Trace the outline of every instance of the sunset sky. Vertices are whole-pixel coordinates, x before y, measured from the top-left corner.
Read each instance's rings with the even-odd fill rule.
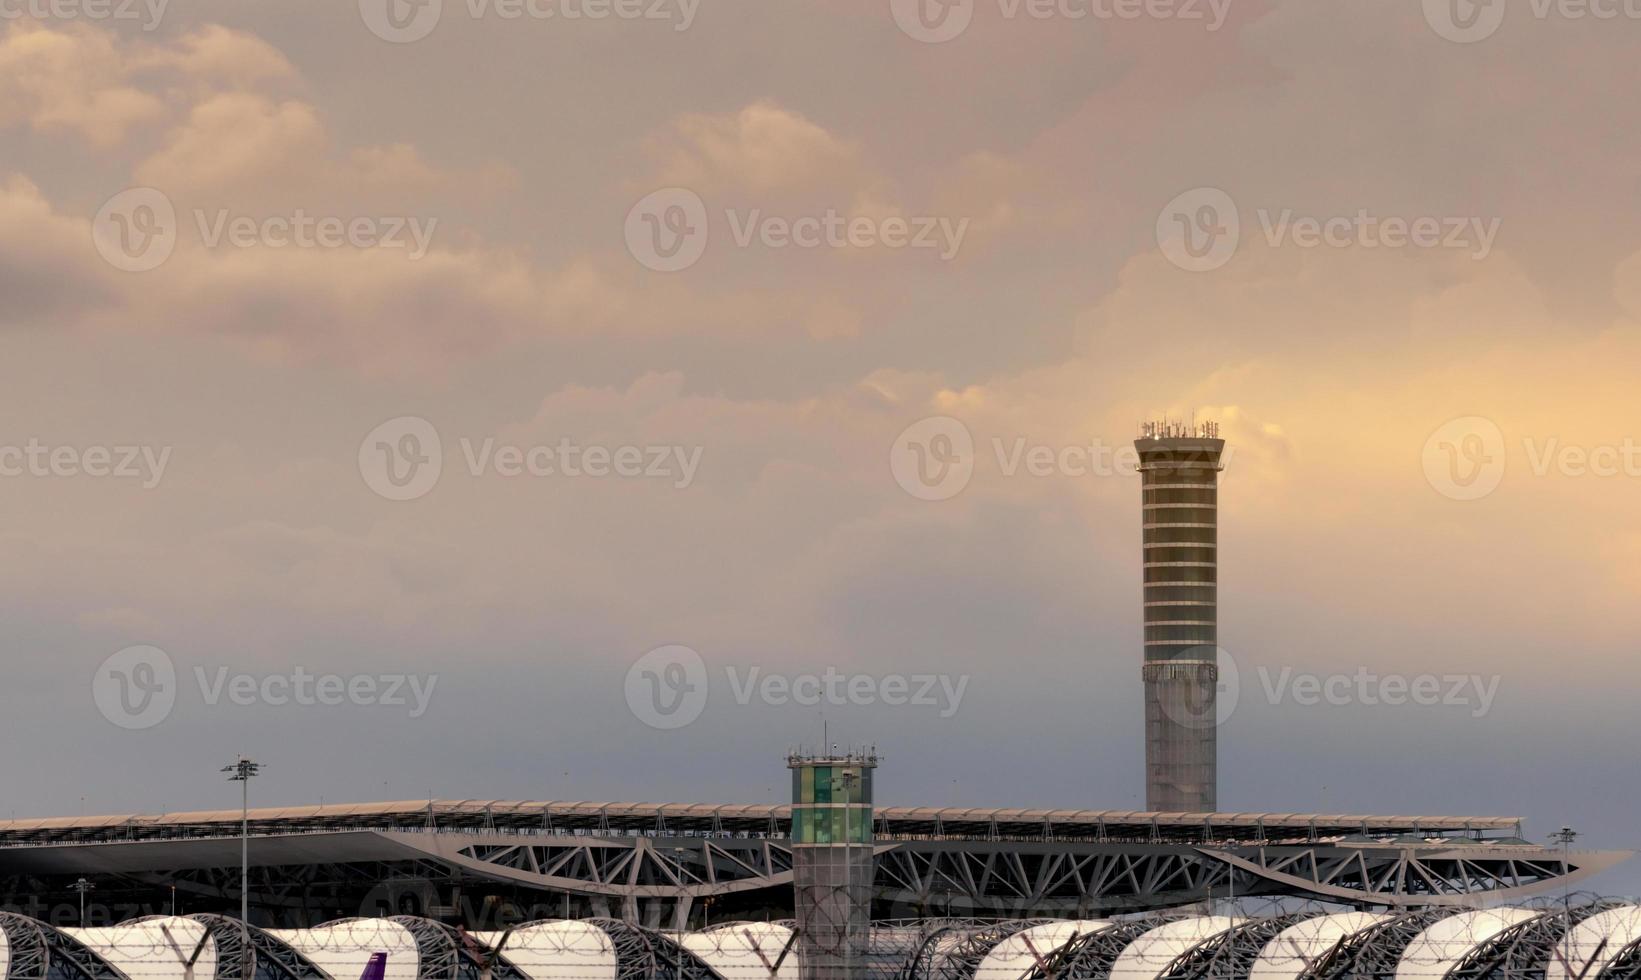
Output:
[[[1219,729],[1221,810],[1521,815],[1533,840],[1570,823],[1591,847],[1638,847],[1638,594],[1641,590],[1641,100],[1640,21],[1509,0],[1487,37],[1456,31],[1441,0],[1184,0],[1147,6],[1109,0],[970,0],[918,10],[896,0],[649,0],[597,18],[600,0],[541,0],[514,19],[505,0],[446,0],[422,38],[396,37],[377,0],[177,1],[105,18],[10,0],[0,36],[0,442],[6,661],[4,770],[17,816],[224,807],[238,795],[215,771],[242,751],[268,764],[252,797],[268,803],[438,798],[760,802],[785,796],[784,749],[821,733],[880,747],[879,798],[901,804],[1142,808],[1140,487],[1115,455],[1150,417],[1217,419],[1232,451],[1221,489],[1219,642],[1241,677],[1235,709]],[[217,679],[297,671],[433,683],[423,712],[391,704],[209,703]],[[963,688],[959,704],[801,706],[736,696],[757,675],[932,676]],[[1305,704],[1272,684],[1360,674],[1495,684],[1487,704]],[[631,704],[630,669],[667,644],[698,651],[711,693],[693,724],[653,728]],[[142,644],[174,665],[174,710],[137,730],[111,722],[95,681],[105,660]],[[892,462],[924,419],[953,420],[973,441],[968,483],[949,495],[909,493]],[[504,475],[496,448],[558,447],[636,448],[659,475]],[[443,469],[411,499],[387,499],[370,464],[379,427],[385,434],[436,433]],[[176,213],[163,262],[139,271],[109,251],[120,230],[146,235],[160,200]],[[300,216],[394,240],[275,245],[267,221]],[[781,233],[831,217],[860,234],[803,248]],[[686,230],[698,255],[677,271],[657,270],[659,237]],[[96,448],[137,450],[138,476],[95,476]],[[1598,886],[1641,892],[1641,869],[1622,868]],[[1169,231],[1219,235],[1206,258]]]

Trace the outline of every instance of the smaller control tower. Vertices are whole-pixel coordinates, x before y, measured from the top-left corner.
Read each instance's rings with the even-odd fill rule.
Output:
[[[816,755],[793,752],[786,761],[793,774],[791,835],[795,911],[801,980],[860,980],[863,976],[870,929],[870,914],[874,873],[872,787],[878,756],[874,750],[837,752],[835,747]]]

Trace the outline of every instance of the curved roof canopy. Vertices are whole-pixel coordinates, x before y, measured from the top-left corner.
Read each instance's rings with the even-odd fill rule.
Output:
[[[1641,906],[1626,905],[1599,913],[1580,922],[1563,941],[1557,943],[1546,969],[1546,980],[1569,980],[1573,977],[1598,977],[1628,949],[1641,942]]]
[[[793,941],[793,930],[785,925],[761,922],[736,922],[699,932],[685,933],[675,937],[683,947],[693,953],[726,980],[799,980],[799,954]]]
[[[1442,980],[1470,953],[1507,930],[1544,914],[1540,910],[1517,908],[1495,908],[1463,912],[1437,921],[1418,934],[1406,947],[1397,966],[1396,980]]]
[[[1383,913],[1346,912],[1312,917],[1299,922],[1278,933],[1263,949],[1250,969],[1249,980],[1296,980],[1344,940],[1389,919],[1391,915]]]
[[[1244,921],[1226,916],[1204,916],[1184,919],[1166,923],[1141,935],[1121,953],[1110,972],[1109,980],[1157,980],[1177,958]]]
[[[1018,980],[1036,967],[1039,958],[1079,937],[1110,928],[1113,923],[1103,920],[1078,920],[1048,923],[1027,928],[1004,939],[991,949],[975,969],[974,980]]]

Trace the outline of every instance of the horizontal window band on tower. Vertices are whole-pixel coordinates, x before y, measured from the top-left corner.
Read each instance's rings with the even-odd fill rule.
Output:
[[[1146,625],[1145,630],[1145,639],[1146,643],[1173,643],[1180,642],[1187,643],[1210,644],[1216,641],[1216,630],[1213,624],[1207,625]]]
[[[1217,564],[1217,556],[1213,548],[1189,547],[1171,545],[1166,547],[1154,548],[1145,552],[1145,565],[1161,565],[1177,563],[1206,564]]]
[[[1197,465],[1149,463],[1142,459],[1140,470],[1142,477],[1142,486],[1167,483],[1188,483],[1204,485],[1215,483],[1217,479],[1218,468],[1210,468]]]
[[[1145,625],[1207,625],[1212,626],[1217,624],[1216,610],[1211,607],[1179,607],[1152,607],[1145,610]]]
[[[1217,525],[1217,508],[1177,506],[1144,507],[1144,518],[1147,524],[1156,523],[1196,523]]]
[[[804,807],[796,806],[792,809],[791,843],[798,846],[809,845],[825,846],[848,843],[866,844],[871,842],[872,811],[870,807],[858,806]]]
[[[1211,566],[1201,567],[1168,565],[1156,567],[1146,567],[1145,572],[1144,585],[1185,585],[1213,583],[1217,582],[1217,569]]]
[[[1144,547],[1151,547],[1162,544],[1175,543],[1185,543],[1217,546],[1217,527],[1170,527],[1166,528],[1156,528],[1143,535]]]

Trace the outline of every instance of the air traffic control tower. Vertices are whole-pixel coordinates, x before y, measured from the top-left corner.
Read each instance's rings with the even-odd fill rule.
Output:
[[[787,758],[793,777],[790,838],[793,869],[794,903],[801,980],[859,980],[863,977],[871,926],[870,913],[875,870],[873,836],[872,783],[879,756],[873,750],[839,753],[834,748],[817,755],[794,753]]]
[[[1211,812],[1217,809],[1217,731],[1216,704],[1219,673],[1217,654],[1217,481],[1224,445],[1215,422],[1189,423],[1146,422],[1136,443],[1142,479],[1145,746],[1147,810],[1167,812]]]

